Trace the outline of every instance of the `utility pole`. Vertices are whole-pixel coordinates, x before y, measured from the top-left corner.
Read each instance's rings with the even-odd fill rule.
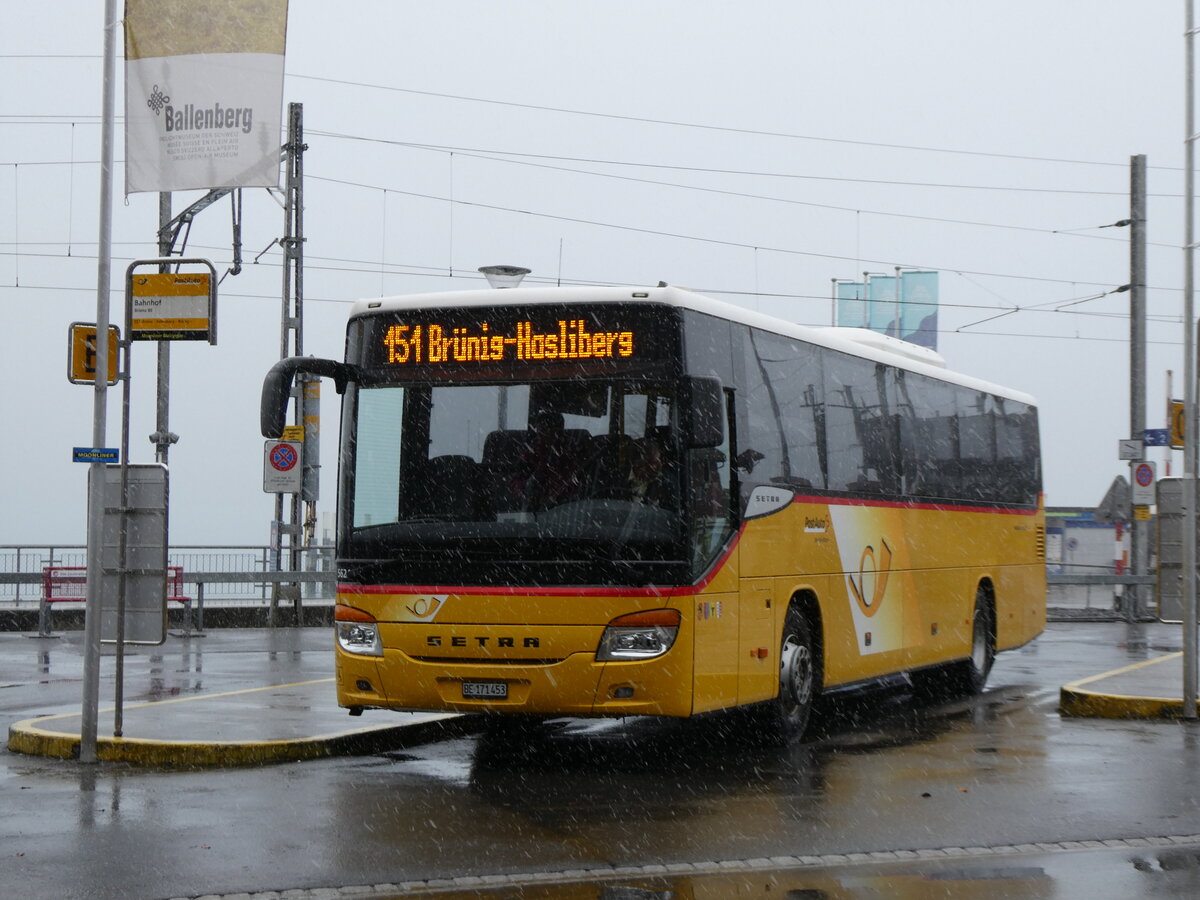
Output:
[[[170,351],[171,341],[161,340],[157,342],[157,374],[156,429],[149,439],[156,446],[156,462],[167,465],[169,447],[179,439],[169,431]],[[159,192],[158,256],[163,260],[172,254],[174,239],[170,226],[171,220],[172,196],[171,192]],[[164,273],[169,270],[169,265],[162,264],[159,271]]]
[[[93,446],[105,447],[107,426],[107,401],[108,343],[106,339],[110,318],[112,211],[114,153],[116,29],[119,21],[115,0],[106,0],[104,21],[99,219],[98,242],[96,331],[98,335],[93,404]],[[99,695],[101,592],[103,557],[103,534],[105,491],[105,462],[93,462],[90,466],[88,488],[86,592],[84,640],[85,656],[82,693],[80,763],[97,763],[98,699]]]
[[[1130,271],[1130,436],[1141,442],[1143,457],[1146,422],[1146,318],[1145,297],[1146,275],[1145,235],[1146,213],[1146,155],[1131,156]],[[1137,510],[1133,509],[1130,516],[1130,530],[1132,574],[1136,576],[1147,574],[1149,567],[1149,542],[1148,521],[1139,521]],[[1127,585],[1124,607],[1125,617],[1129,622],[1141,619],[1144,607],[1141,585]],[[1131,460],[1130,465],[1130,485],[1135,484],[1134,472],[1140,460]]]
[[[288,110],[288,137],[284,155],[286,172],[285,197],[285,231],[280,243],[284,258],[282,296],[280,358],[303,355],[303,155],[306,146],[303,141],[302,103],[290,103]],[[319,396],[319,387],[300,377],[295,386],[295,423],[304,428],[302,459],[303,485],[301,492],[291,494],[288,515],[285,521],[285,494],[276,493],[275,519],[278,531],[275,561],[277,570],[282,570],[284,537],[288,547],[288,571],[300,571],[302,545],[306,545],[315,519],[319,441],[316,400]],[[275,626],[279,600],[292,600],[295,625],[302,625],[302,600],[300,584],[277,584],[273,592],[268,624]],[[307,514],[307,522],[302,509],[302,500]]]
[[[1184,303],[1185,427],[1184,470],[1181,482],[1183,518],[1182,560],[1183,564],[1183,717],[1195,723],[1197,717],[1197,509],[1196,469],[1197,455],[1196,375],[1196,339],[1194,316],[1194,147],[1196,141],[1194,88],[1195,70],[1195,32],[1193,0],[1185,0],[1185,214],[1184,241]]]

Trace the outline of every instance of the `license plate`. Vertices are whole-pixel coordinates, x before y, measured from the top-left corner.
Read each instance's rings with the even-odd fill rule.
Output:
[[[508,692],[508,684],[503,682],[462,682],[462,697],[472,699],[506,699]]]

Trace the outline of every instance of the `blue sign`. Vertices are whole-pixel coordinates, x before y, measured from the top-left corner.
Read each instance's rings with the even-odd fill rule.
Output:
[[[115,448],[101,448],[73,447],[72,462],[93,463],[97,462],[114,463],[119,462],[119,450]]]
[[[1170,446],[1170,436],[1169,429],[1164,428],[1162,429],[1146,429],[1144,432],[1144,446],[1166,447]]]

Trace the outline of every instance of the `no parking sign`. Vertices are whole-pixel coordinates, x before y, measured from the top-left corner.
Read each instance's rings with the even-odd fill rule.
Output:
[[[296,441],[266,441],[264,451],[264,466],[263,491],[269,493],[298,493],[302,490],[303,469],[301,458],[303,443]]]
[[[1156,463],[1147,461],[1136,463],[1133,470],[1132,499],[1133,505],[1151,505],[1155,503]]]

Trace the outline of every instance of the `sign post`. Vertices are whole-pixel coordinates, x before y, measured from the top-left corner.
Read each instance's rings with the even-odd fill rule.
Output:
[[[94,462],[88,490],[86,603],[84,637],[85,654],[82,693],[80,763],[97,763],[97,734],[100,669],[99,593],[101,577],[101,540],[103,505],[103,484],[99,476],[103,462]],[[98,332],[107,334],[110,322],[110,305],[109,301],[112,241],[112,172],[114,168],[114,149],[116,30],[119,21],[116,0],[105,0],[104,23],[100,173],[100,205],[97,263],[96,325]],[[103,379],[94,379],[92,447],[103,447],[106,442],[107,412],[107,382]],[[108,373],[108,341],[100,341],[95,368]]]

